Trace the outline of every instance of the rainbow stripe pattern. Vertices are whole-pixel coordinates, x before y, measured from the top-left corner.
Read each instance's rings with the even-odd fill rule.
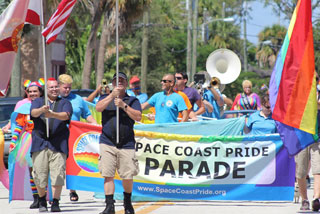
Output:
[[[273,117],[277,122],[277,127],[286,148],[290,155],[294,155],[315,141],[316,125],[317,112],[316,93],[315,68],[314,61],[314,51],[313,42],[311,0],[299,0],[295,9],[285,38],[274,67],[269,86],[270,102],[273,113]]]

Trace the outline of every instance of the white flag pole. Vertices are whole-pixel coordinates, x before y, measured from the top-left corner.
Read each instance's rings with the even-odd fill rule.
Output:
[[[42,37],[42,32],[44,29],[44,19],[43,4],[43,0],[41,0],[40,4],[41,10],[40,17],[41,15],[41,31],[42,43],[43,61],[44,80],[45,81],[44,90],[44,95],[45,105],[48,105],[47,88],[47,73],[46,58],[45,41],[45,39],[43,35]],[[49,120],[50,119],[46,118],[46,133],[48,139],[49,137]]]
[[[119,0],[116,0],[116,85],[118,88],[119,74],[119,29],[118,31],[119,25]],[[119,143],[119,108],[117,105],[116,112],[116,141],[118,145]]]

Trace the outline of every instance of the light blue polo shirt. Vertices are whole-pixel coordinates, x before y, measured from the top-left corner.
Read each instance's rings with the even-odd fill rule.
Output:
[[[250,115],[247,121],[246,126],[251,130],[249,134],[250,135],[261,135],[277,133],[276,123],[275,122],[272,118],[272,117],[271,113],[267,118],[265,118],[261,115],[260,114],[261,111],[256,111],[256,112]]]

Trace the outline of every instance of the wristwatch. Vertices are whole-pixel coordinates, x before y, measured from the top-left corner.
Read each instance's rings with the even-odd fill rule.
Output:
[[[124,110],[127,110],[128,105],[127,104],[124,106]]]

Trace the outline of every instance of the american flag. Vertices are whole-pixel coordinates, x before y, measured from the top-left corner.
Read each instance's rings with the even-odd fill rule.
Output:
[[[66,22],[71,13],[74,6],[76,2],[76,0],[62,0],[58,6],[58,7],[54,14],[50,18],[46,27],[42,32],[42,34],[46,39],[46,43],[48,44],[55,40],[65,25]]]

